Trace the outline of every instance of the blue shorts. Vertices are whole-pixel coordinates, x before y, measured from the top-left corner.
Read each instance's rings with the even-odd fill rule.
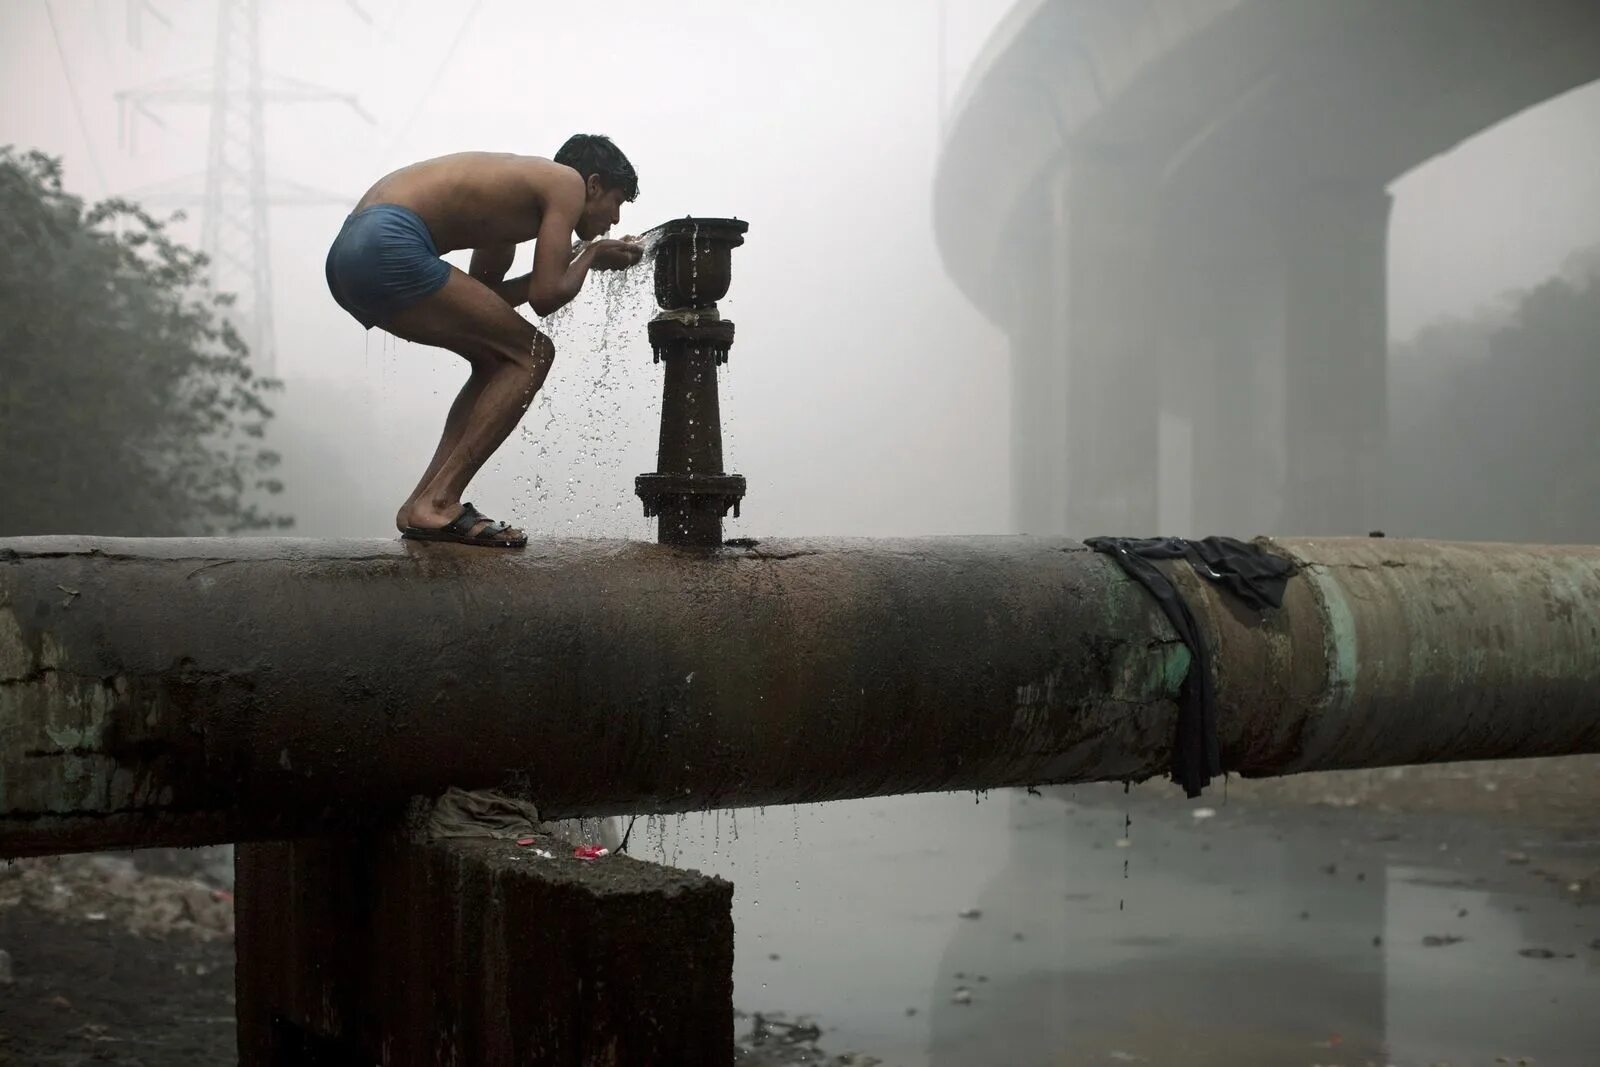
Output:
[[[411,210],[394,204],[375,204],[348,216],[328,253],[325,269],[329,290],[338,304],[368,329],[387,321],[391,316],[443,288],[452,270],[440,257],[433,239],[423,219]]]

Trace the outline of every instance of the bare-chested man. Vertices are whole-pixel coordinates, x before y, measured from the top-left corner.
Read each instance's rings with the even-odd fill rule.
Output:
[[[396,524],[405,538],[504,547],[523,547],[526,535],[480,514],[461,499],[468,483],[519,421],[544,381],[555,355],[551,341],[513,309],[526,302],[542,317],[565,305],[580,291],[590,270],[626,269],[639,261],[643,248],[634,240],[595,240],[619,222],[621,203],[635,199],[639,188],[633,166],[607,137],[577,134],[551,159],[470,151],[410,165],[379,180],[360,201],[329,250],[326,277],[334,299],[366,328],[377,326],[402,339],[447,349],[469,361],[471,374],[451,407],[440,443],[420,481],[396,514]],[[531,273],[507,280],[517,244],[536,240]],[[441,253],[473,248],[468,274],[441,261]],[[572,236],[590,242],[573,255]]]

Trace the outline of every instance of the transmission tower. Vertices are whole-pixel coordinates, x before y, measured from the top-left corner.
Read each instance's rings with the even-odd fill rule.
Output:
[[[171,23],[152,0],[126,0],[126,32],[129,45],[137,49],[143,47],[143,17],[148,14],[154,17],[163,25],[171,29]]]
[[[210,284],[214,292],[236,294],[229,318],[250,348],[256,372],[270,377],[276,369],[268,215],[270,204],[348,204],[348,197],[268,177],[264,117],[267,103],[339,102],[347,105],[370,124],[373,120],[352,95],[263,71],[259,0],[216,0],[217,21],[212,66],[208,72],[158,81],[115,94],[119,104],[119,135],[130,149],[135,145],[137,120],[141,117],[162,124],[155,108],[161,105],[200,105],[210,107],[206,170],[136,192],[139,200],[201,207],[201,248],[210,261]]]

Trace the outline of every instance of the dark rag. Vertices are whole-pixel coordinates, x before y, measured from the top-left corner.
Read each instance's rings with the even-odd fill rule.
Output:
[[[1180,688],[1177,727],[1171,770],[1172,779],[1183,787],[1188,797],[1197,797],[1214,776],[1222,774],[1208,650],[1186,602],[1167,577],[1150,561],[1185,558],[1196,572],[1258,611],[1280,607],[1288,579],[1296,572],[1293,561],[1232,538],[1212,536],[1197,541],[1178,538],[1136,538],[1094,537],[1083,542],[1090,548],[1112,556],[1124,571],[1152,594],[1193,657],[1193,663]]]

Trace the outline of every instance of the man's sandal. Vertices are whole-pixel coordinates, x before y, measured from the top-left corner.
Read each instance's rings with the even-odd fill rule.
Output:
[[[478,546],[509,548],[523,548],[528,540],[525,535],[508,536],[508,531],[512,529],[508,523],[490,520],[479,512],[471,503],[465,503],[460,513],[453,521],[441,528],[406,527],[401,533],[401,538],[431,542],[444,542]],[[481,523],[487,523],[474,533],[472,528]]]

